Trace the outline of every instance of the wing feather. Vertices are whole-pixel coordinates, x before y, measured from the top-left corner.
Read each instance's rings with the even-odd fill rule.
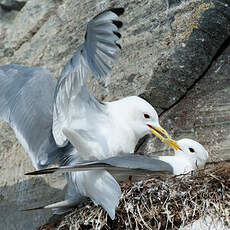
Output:
[[[56,83],[54,76],[48,71],[39,67],[32,67],[16,65],[11,65],[0,66],[0,118],[9,123],[9,124],[13,129],[17,138],[31,159],[35,168],[39,168],[50,163],[51,159],[54,160],[55,151],[57,147],[54,141],[51,130],[52,128],[53,104],[53,100]],[[44,152],[38,151],[42,148],[44,148]]]
[[[106,170],[112,173],[112,175],[130,175],[135,174],[139,175],[148,174],[154,174],[154,172],[159,172],[173,174],[173,167],[169,164],[161,160],[156,157],[152,157],[140,155],[123,155],[125,156],[120,156],[108,158],[103,160],[93,161],[87,161],[68,166],[59,167],[41,170],[25,174],[28,175],[32,175],[47,174],[57,172],[66,172],[81,171],[102,170]]]
[[[102,113],[104,109],[104,104],[99,101],[89,92],[88,85],[89,68],[92,72],[94,77],[101,78],[106,76],[111,70],[111,62],[116,61],[116,53],[120,50],[120,46],[116,43],[120,37],[118,30],[122,24],[119,20],[119,16],[125,11],[121,8],[116,8],[105,11],[95,17],[88,23],[85,37],[85,41],[78,49],[72,58],[68,61],[59,78],[55,92],[54,110],[53,117],[53,135],[58,146],[65,146],[69,139],[64,135],[63,130],[65,128],[69,128],[70,124],[73,129],[81,128],[85,129],[87,125],[87,122],[81,122],[91,114],[95,114],[95,120],[97,114]]]

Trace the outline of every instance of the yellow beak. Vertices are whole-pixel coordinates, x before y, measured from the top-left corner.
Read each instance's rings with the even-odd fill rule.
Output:
[[[163,142],[167,144],[173,148],[173,149],[178,150],[178,149],[182,151],[182,150],[179,146],[175,140],[171,139],[169,135],[166,130],[161,127],[152,126],[147,124],[147,125],[150,129],[152,133],[156,136]],[[163,137],[164,136],[166,137]]]

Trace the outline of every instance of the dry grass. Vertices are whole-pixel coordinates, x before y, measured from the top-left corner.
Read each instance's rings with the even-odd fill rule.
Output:
[[[69,229],[137,229],[177,229],[194,221],[207,214],[215,214],[225,225],[230,226],[230,220],[229,216],[230,210],[230,164],[226,163],[222,163],[215,167],[197,171],[187,175],[162,177],[151,179],[136,183],[125,183],[121,184],[122,190],[123,191],[119,206],[116,211],[116,219],[112,222],[101,207],[91,204],[77,210],[66,216],[54,229],[64,230]],[[43,229],[53,229],[48,227]]]

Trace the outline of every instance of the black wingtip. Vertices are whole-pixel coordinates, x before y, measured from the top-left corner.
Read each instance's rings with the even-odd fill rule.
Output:
[[[114,34],[120,39],[121,38],[121,34],[119,32],[113,31]]]
[[[45,206],[41,206],[41,207],[32,208],[28,209],[24,209],[20,210],[20,211],[24,212],[36,210],[44,209]]]
[[[117,43],[116,42],[116,46],[121,50],[121,45]]]
[[[116,28],[121,28],[123,25],[124,24],[120,21],[113,20],[113,24],[114,24],[118,27]]]
[[[54,173],[57,168],[53,168],[51,169],[47,169],[36,171],[25,173],[25,175],[38,175],[49,174]]]
[[[109,12],[110,11],[114,13],[118,16],[122,15],[124,12],[124,8],[111,8],[107,9],[103,11],[94,17],[93,19],[95,19],[99,16],[105,13],[105,12]]]
[[[118,16],[122,15],[124,13],[125,9],[121,7],[119,8],[114,8],[108,9],[117,15]]]
[[[38,172],[36,171],[34,172],[29,172],[24,174],[25,175],[37,175],[35,172]]]

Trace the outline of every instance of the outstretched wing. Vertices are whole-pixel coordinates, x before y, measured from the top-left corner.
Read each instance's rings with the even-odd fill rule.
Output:
[[[123,155],[125,156],[120,156],[108,158],[103,160],[95,161],[90,161],[79,163],[74,164],[76,165],[51,168],[42,170],[29,173],[25,175],[34,175],[47,174],[57,172],[85,171],[98,170],[105,170],[109,171],[112,175],[116,176],[135,175],[153,174],[158,173],[166,173],[173,174],[173,167],[169,164],[159,159],[147,156],[139,155]]]
[[[117,30],[123,25],[118,19],[120,15],[124,12],[123,8],[118,8],[105,11],[95,17],[88,23],[85,37],[85,41],[78,49],[74,56],[67,63],[59,78],[55,93],[54,111],[53,118],[53,133],[56,143],[60,146],[65,146],[67,142],[67,138],[62,132],[64,128],[75,127],[82,130],[86,129],[89,124],[89,116],[96,118],[97,114],[103,113],[104,108],[104,104],[99,101],[89,92],[87,75],[89,74],[89,69],[91,70],[94,76],[98,78],[105,77],[111,70],[111,66],[110,64],[116,60],[116,54],[120,49],[120,45],[116,43],[121,36]]]
[[[0,118],[8,123],[13,129],[19,142],[20,142],[31,159],[35,168],[39,169],[46,165],[55,158],[55,151],[57,148],[52,135],[52,122],[53,100],[56,83],[54,76],[48,71],[39,67],[32,67],[9,64],[11,65],[0,66]],[[39,151],[42,146],[47,151],[40,155],[39,156]]]

